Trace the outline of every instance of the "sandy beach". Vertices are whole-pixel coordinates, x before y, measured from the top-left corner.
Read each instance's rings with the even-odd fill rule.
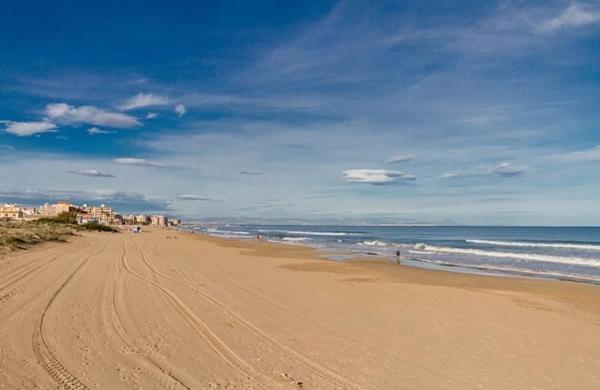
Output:
[[[134,388],[249,389],[600,389],[600,287],[579,283],[470,275],[398,266],[381,261],[336,262],[318,259],[318,254],[309,248],[219,239],[197,234],[185,234],[156,229],[138,234],[87,233],[64,244],[52,244],[0,258],[0,388],[130,389]]]

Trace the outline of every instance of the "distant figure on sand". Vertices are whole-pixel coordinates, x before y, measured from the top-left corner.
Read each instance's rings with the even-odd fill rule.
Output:
[[[261,236],[259,235],[257,235],[256,238],[259,242],[261,240]]]
[[[396,253],[397,264],[400,264],[400,254],[401,256],[399,248],[397,248]]]

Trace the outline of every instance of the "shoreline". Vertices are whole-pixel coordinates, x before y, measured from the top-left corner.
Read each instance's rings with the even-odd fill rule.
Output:
[[[227,248],[245,248],[244,254],[256,257],[265,257],[299,259],[307,259],[312,261],[343,265],[344,264],[358,266],[370,271],[377,271],[384,281],[388,275],[394,281],[400,281],[408,283],[415,282],[411,278],[415,277],[429,285],[449,287],[472,288],[513,292],[534,292],[553,297],[564,303],[570,303],[580,308],[584,308],[596,314],[600,314],[600,284],[591,282],[557,278],[515,275],[507,273],[493,273],[465,272],[449,269],[453,266],[431,268],[414,266],[402,263],[399,265],[381,256],[365,257],[357,256],[351,259],[340,261],[329,259],[320,255],[322,250],[309,245],[270,241],[261,241],[215,236],[208,234],[191,233],[186,231],[184,234],[201,238]],[[565,299],[563,292],[571,288],[583,290],[575,294],[581,300],[573,300],[569,294],[569,298]],[[586,295],[591,292],[598,295],[598,300],[589,300]],[[323,269],[335,272],[335,268],[324,265]],[[436,275],[442,275],[442,278],[436,279]]]
[[[536,280],[542,280],[572,282],[577,283],[600,286],[600,279],[580,277],[549,273],[521,270],[495,269],[491,267],[431,261],[414,257],[401,257],[402,265],[417,268],[429,270],[437,270],[454,273],[499,277],[509,277]],[[366,249],[362,252],[350,249],[331,248],[321,247],[307,243],[292,241],[284,241],[267,239],[260,242],[267,242],[279,245],[290,246],[297,246],[312,249],[320,253],[319,258],[337,262],[350,262],[359,260],[364,261],[383,261],[395,265],[396,264],[392,256],[386,256],[376,252],[370,252]],[[223,240],[256,241],[252,236],[247,238],[235,236],[214,235],[207,232],[194,231],[192,234],[201,234]],[[187,228],[179,228],[178,231],[184,231],[190,234],[193,229]]]

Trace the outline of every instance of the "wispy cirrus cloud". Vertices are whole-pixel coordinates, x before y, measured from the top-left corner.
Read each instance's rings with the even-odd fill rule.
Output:
[[[143,125],[138,119],[130,115],[122,113],[109,111],[93,106],[81,106],[77,107],[64,103],[54,103],[46,105],[45,114],[52,122],[77,125],[78,124],[86,124],[116,128],[133,128]]]
[[[528,167],[520,165],[515,165],[509,162],[503,162],[491,167],[482,167],[477,169],[464,171],[458,171],[448,172],[440,177],[444,179],[462,179],[496,175],[503,177],[513,177],[523,175],[528,169]]]
[[[413,160],[413,156],[407,155],[397,155],[392,157],[391,157],[384,162],[387,164],[393,164],[409,162]]]
[[[87,130],[87,131],[88,134],[93,135],[104,134],[108,134],[115,133],[115,131],[104,130],[97,127],[92,127]]]
[[[503,209],[537,209],[540,216],[565,214],[576,196],[594,203],[596,165],[570,162],[595,161],[595,150],[586,150],[597,143],[593,127],[599,117],[594,98],[599,94],[593,66],[597,51],[586,31],[596,31],[597,24],[586,15],[593,12],[598,0],[500,1],[465,6],[456,2],[373,3],[342,1],[320,11],[262,42],[259,50],[214,59],[221,65],[233,60],[236,65],[219,67],[219,72],[193,72],[194,65],[174,57],[161,64],[157,57],[138,63],[133,74],[123,74],[120,64],[102,63],[102,75],[74,75],[59,65],[54,73],[42,76],[47,80],[18,88],[14,106],[6,107],[1,117],[24,121],[36,110],[29,102],[65,102],[77,107],[85,105],[132,116],[149,127],[145,137],[120,129],[117,137],[89,136],[84,142],[76,132],[67,133],[72,140],[60,144],[54,135],[15,141],[17,153],[0,153],[0,160],[13,166],[0,172],[1,181],[23,189],[33,182],[53,188],[59,184],[38,168],[71,177],[73,182],[91,182],[65,173],[74,167],[93,167],[118,175],[117,179],[94,180],[152,193],[161,182],[160,193],[182,206],[180,212],[203,214],[209,204],[211,213],[237,214],[235,205],[248,205],[247,215],[261,216],[255,205],[268,195],[292,201],[280,210],[282,214],[302,216],[325,209],[335,213],[392,213],[412,209],[438,217],[471,215],[471,221],[490,223],[503,221],[474,217],[473,196],[495,199],[500,188],[521,195]],[[407,165],[419,180],[403,189],[371,187],[395,182],[394,175],[380,172],[354,172],[342,183],[341,173],[352,166],[409,170],[397,164],[406,163],[405,152],[417,158]],[[179,194],[203,194],[225,199],[222,204],[178,200]],[[68,161],[40,157],[45,165],[32,163],[33,152],[63,154]],[[562,151],[572,152],[552,162],[546,156]],[[0,88],[2,98],[12,100],[13,90]],[[90,134],[102,134],[112,128],[98,125]],[[124,157],[121,162],[106,163],[105,156]],[[300,194],[328,194],[305,201]],[[544,210],[540,197],[556,203]],[[521,163],[536,167],[529,176]],[[188,170],[172,174],[173,164]],[[32,54],[37,52],[23,42],[23,48]],[[166,106],[158,96],[173,99]],[[61,131],[68,123],[55,120]],[[186,104],[177,113],[173,110],[178,103]],[[447,181],[433,179],[446,172]],[[242,53],[233,46],[225,53]],[[82,133],[93,125],[80,125]],[[201,120],[190,122],[196,112]],[[139,172],[152,173],[152,180]],[[546,22],[546,32],[537,28]],[[99,60],[114,61],[114,55]],[[173,120],[185,114],[185,120]]]
[[[490,170],[494,174],[505,177],[520,176],[526,172],[528,168],[524,166],[518,166],[508,162],[504,162],[497,165]]]
[[[376,169],[351,169],[343,172],[343,179],[348,182],[359,183],[363,183],[377,185],[385,185],[403,182],[404,181],[414,181],[416,177],[399,171]]]
[[[117,158],[113,160],[116,163],[122,165],[142,166],[157,167],[166,167],[167,165],[161,162],[157,161],[140,158],[126,157],[121,158]]]
[[[10,151],[11,151],[11,152],[16,150],[13,146],[4,144],[0,144],[0,148]]]
[[[94,177],[107,178],[111,178],[115,177],[114,175],[100,171],[96,169],[89,169],[85,170],[71,170],[67,172],[78,175]]]
[[[257,176],[255,175],[260,175],[264,174],[262,172],[250,171],[244,171],[246,170],[240,172],[240,174],[244,175],[248,175],[253,176],[251,175]]]
[[[141,92],[126,100],[124,103],[119,106],[120,109],[126,111],[147,107],[151,107],[162,106],[166,105],[170,103],[170,99],[164,96],[150,93],[141,93]]]
[[[562,29],[587,26],[593,24],[600,23],[600,9],[582,5],[580,4],[571,4],[557,16],[544,21],[538,25],[538,32],[547,33],[555,32]]]
[[[596,146],[588,149],[551,156],[555,159],[570,162],[581,162],[596,161],[600,161],[600,145],[596,145]]]
[[[222,202],[222,200],[215,199],[200,195],[194,194],[185,194],[177,196],[177,199],[187,201],[195,201],[214,202]]]
[[[470,178],[480,176],[484,175],[483,174],[483,173],[479,171],[455,171],[451,172],[447,172],[440,177],[443,179],[457,179]]]
[[[48,121],[34,121],[26,122],[4,121],[0,121],[0,123],[4,124],[6,132],[20,137],[26,137],[38,134],[46,133],[51,132],[55,132],[57,127],[56,125]]]

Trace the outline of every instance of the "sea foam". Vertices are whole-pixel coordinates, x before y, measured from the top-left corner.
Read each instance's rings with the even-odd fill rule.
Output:
[[[532,261],[585,266],[600,267],[600,259],[564,256],[559,256],[524,253],[518,253],[498,251],[488,251],[477,249],[455,248],[426,245],[423,247],[415,248],[410,252],[415,253],[447,253],[469,255],[500,258],[507,258],[519,261]]]
[[[474,239],[468,239],[464,242],[479,244],[502,246],[513,247],[529,247],[550,248],[577,249],[593,251],[600,251],[600,245],[583,244],[567,243],[551,243],[539,242],[509,241],[480,240]]]

